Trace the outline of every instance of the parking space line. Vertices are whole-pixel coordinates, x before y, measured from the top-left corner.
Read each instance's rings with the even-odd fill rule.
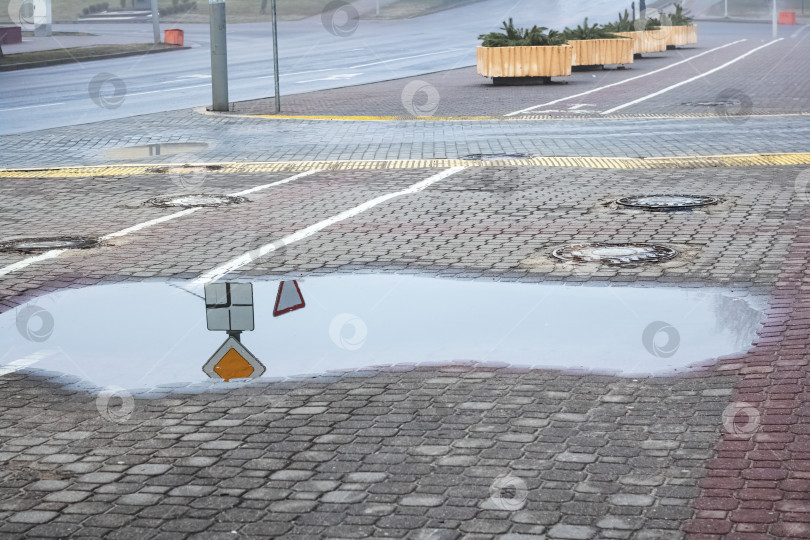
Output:
[[[656,92],[602,112],[601,115],[607,115],[628,107],[642,102],[670,91],[674,89],[719,71],[731,65],[762,49],[782,40],[784,38],[778,38],[751,50],[723,64],[703,73],[665,88]]]
[[[50,250],[38,255],[31,257],[29,257],[0,269],[0,277],[24,268],[34,263],[58,257],[67,250],[61,249],[59,250]]]
[[[466,169],[463,165],[447,169],[437,174],[433,175],[402,190],[377,197],[345,211],[309,226],[277,240],[245,253],[203,274],[192,283],[191,287],[199,287],[216,280],[242,267],[259,258],[269,254],[283,247],[307,238],[332,225],[355,216],[392,199],[402,196],[417,193],[422,191],[431,185]]]
[[[125,236],[159,224],[192,214],[202,209],[201,207],[194,207],[185,209],[171,214],[143,222],[109,234],[99,237],[100,242]],[[50,250],[35,256],[29,257],[0,269],[0,277],[24,268],[40,261],[56,258],[69,249],[60,249],[58,250]],[[231,194],[228,196],[242,196],[291,182],[310,175],[320,172],[320,168],[300,173],[284,179]]]
[[[503,116],[509,117],[528,112],[536,109],[594,93],[599,91],[617,86],[655,74],[672,68],[721,49],[746,41],[746,39],[741,39],[703,52],[656,70],[607,85],[577,94],[565,97],[545,103],[517,111],[509,113]]]

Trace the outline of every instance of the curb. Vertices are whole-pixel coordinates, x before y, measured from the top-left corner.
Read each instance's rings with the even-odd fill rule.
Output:
[[[73,63],[82,63],[91,61],[120,58],[134,56],[139,56],[173,51],[190,49],[192,47],[185,46],[171,48],[153,49],[142,51],[135,51],[86,57],[82,57],[77,59],[71,58],[48,60],[6,65],[0,65],[0,72],[21,70],[24,69],[44,67]]]
[[[380,170],[435,169],[461,166],[475,168],[537,166],[542,167],[600,169],[679,169],[810,165],[810,153],[764,153],[696,156],[670,156],[639,158],[583,156],[558,156],[484,160],[480,159],[438,159],[295,161],[269,162],[231,162],[168,164],[157,163],[78,166],[14,169],[0,169],[0,179],[47,178],[85,178],[119,176],[181,174],[198,171],[214,174],[301,172],[315,169],[336,171],[347,170]]]

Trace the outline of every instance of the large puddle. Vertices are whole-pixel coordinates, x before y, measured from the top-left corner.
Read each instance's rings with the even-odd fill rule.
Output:
[[[97,286],[57,292],[0,315],[0,374],[27,368],[68,373],[100,387],[117,386],[131,390],[166,385],[181,387],[186,383],[224,383],[217,375],[224,364],[202,370],[229,335],[213,328],[255,328],[241,333],[241,344],[260,361],[255,370],[243,364],[235,373],[282,377],[405,363],[495,362],[542,368],[581,369],[627,376],[679,373],[720,356],[748,350],[763,315],[750,299],[728,290],[705,288],[648,288],[617,286],[575,286],[447,279],[385,274],[311,277],[286,283],[283,294],[279,294],[280,281],[253,281],[251,315],[249,288],[223,288],[206,302],[202,288],[190,290],[187,282],[150,282]],[[299,290],[305,307],[297,307]]]

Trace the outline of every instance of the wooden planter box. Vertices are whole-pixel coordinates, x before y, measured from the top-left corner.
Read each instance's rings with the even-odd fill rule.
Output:
[[[572,47],[567,45],[559,46],[477,47],[477,63],[478,73],[487,77],[496,78],[538,77],[566,76],[571,74],[572,60]]]
[[[632,38],[634,45],[634,53],[639,54],[643,53],[660,52],[665,51],[667,46],[667,34],[664,28],[657,30],[640,31],[626,32],[621,32],[615,33],[615,35],[625,37]]]
[[[567,43],[572,46],[573,51],[572,60],[572,66],[584,66],[614,64],[625,64],[633,62],[634,48],[634,43],[632,39],[597,39],[593,40],[571,40]]]
[[[669,32],[667,42],[667,46],[680,46],[697,43],[697,25],[693,24],[686,26],[678,26],[666,27]]]

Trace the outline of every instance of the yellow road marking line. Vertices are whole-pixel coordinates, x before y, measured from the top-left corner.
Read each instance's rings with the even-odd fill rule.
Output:
[[[681,169],[715,167],[740,167],[786,165],[810,165],[810,152],[800,153],[776,153],[636,158],[614,157],[582,157],[564,156],[515,159],[470,160],[454,159],[303,161],[277,162],[247,162],[199,163],[183,165],[137,164],[63,167],[27,169],[0,169],[0,178],[75,178],[150,175],[163,175],[182,174],[194,171],[201,171],[211,175],[245,173],[302,172],[313,169],[330,170],[386,170],[446,168],[460,166],[479,168],[527,166],[583,168],[590,169]],[[214,165],[216,170],[206,169]]]

